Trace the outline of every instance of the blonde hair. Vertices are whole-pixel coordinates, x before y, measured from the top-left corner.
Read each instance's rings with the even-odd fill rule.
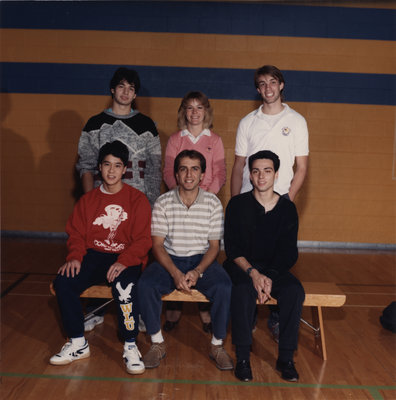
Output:
[[[205,110],[205,114],[203,122],[203,127],[204,129],[208,128],[209,129],[213,127],[213,110],[210,105],[209,100],[205,94],[199,91],[189,91],[184,97],[181,102],[180,106],[178,110],[178,117],[177,124],[179,129],[182,130],[187,128],[186,110],[191,100],[197,100],[203,106]]]

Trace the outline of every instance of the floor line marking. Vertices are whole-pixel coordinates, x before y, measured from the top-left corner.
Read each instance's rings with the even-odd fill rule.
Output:
[[[22,282],[31,274],[28,273],[26,273],[23,275],[12,284],[4,290],[1,294],[0,298],[2,298],[6,295],[16,287]]]
[[[293,388],[312,388],[362,390],[368,390],[376,400],[383,397],[377,392],[380,390],[396,390],[396,386],[386,386],[382,385],[378,386],[371,385],[321,384],[293,383],[249,382],[212,381],[200,380],[167,379],[151,378],[147,378],[111,377],[77,376],[43,374],[31,374],[7,372],[0,372],[0,376],[6,377],[23,378],[59,379],[64,380],[110,381],[149,383],[162,383],[185,384],[212,385],[246,386],[251,386]]]

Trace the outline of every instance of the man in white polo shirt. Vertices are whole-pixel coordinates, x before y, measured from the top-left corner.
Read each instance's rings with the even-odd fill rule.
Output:
[[[275,66],[267,65],[255,70],[255,82],[256,88],[263,100],[263,104],[243,118],[240,122],[237,133],[235,151],[235,159],[232,171],[231,182],[231,196],[253,190],[249,177],[249,169],[246,161],[249,156],[261,150],[270,150],[279,156],[281,162],[280,165],[279,176],[275,184],[274,190],[279,194],[288,197],[293,201],[302,186],[307,172],[309,151],[308,144],[308,130],[305,118],[283,102],[283,91],[285,83],[282,72]],[[295,172],[292,171],[295,163]]]
[[[303,184],[307,172],[309,151],[308,142],[308,130],[305,118],[283,102],[283,93],[285,82],[282,72],[276,67],[271,65],[266,65],[255,70],[254,80],[257,91],[262,97],[263,103],[259,108],[251,112],[240,121],[237,133],[235,151],[235,158],[231,178],[231,197],[249,191],[253,189],[250,179],[250,175],[247,160],[251,155],[263,150],[269,150],[277,154],[280,159],[280,167],[274,187],[274,191],[294,202],[296,196]],[[279,337],[279,314],[277,306],[270,306],[271,312],[268,322],[268,326],[274,338],[278,343]]]
[[[146,368],[157,368],[166,354],[166,348],[160,325],[162,302],[161,297],[176,289],[190,292],[193,286],[204,294],[212,303],[211,314],[213,334],[209,354],[220,370],[233,370],[232,360],[223,347],[230,311],[231,289],[231,280],[223,268],[216,260],[220,246],[220,241],[223,235],[223,210],[220,200],[213,194],[201,189],[198,185],[203,178],[206,167],[205,157],[196,150],[184,150],[177,155],[174,164],[174,172],[178,186],[158,198],[153,208],[151,229],[153,245],[153,254],[156,261],[147,267],[140,278],[138,288],[138,297],[141,314],[146,325],[147,333],[151,336],[152,344],[150,349],[143,359]]]

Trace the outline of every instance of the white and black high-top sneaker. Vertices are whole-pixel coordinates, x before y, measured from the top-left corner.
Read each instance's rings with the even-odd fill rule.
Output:
[[[83,346],[79,346],[75,344],[71,341],[67,342],[62,348],[60,352],[51,357],[49,361],[51,365],[64,365],[69,364],[74,361],[86,358],[90,356],[90,351],[87,339],[85,342]]]
[[[137,344],[125,343],[124,348],[123,357],[126,367],[127,372],[131,374],[141,374],[145,372],[145,365],[141,359],[141,355],[136,345]]]

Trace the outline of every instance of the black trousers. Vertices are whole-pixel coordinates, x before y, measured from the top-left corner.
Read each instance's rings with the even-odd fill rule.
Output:
[[[298,336],[299,326],[303,303],[305,298],[305,293],[300,281],[289,272],[287,272],[278,279],[273,282],[272,287],[271,296],[277,299],[279,308],[279,327],[280,331],[279,338],[279,351],[286,351],[291,352],[297,349]],[[257,292],[253,286],[252,279],[233,262],[226,261],[224,265],[231,278],[233,284],[231,302],[232,341],[235,346],[250,346],[252,343],[252,332],[254,321],[254,315],[256,306]]]
[[[89,248],[82,261],[80,273],[72,278],[60,275],[55,278],[54,285],[61,314],[63,325],[69,339],[84,336],[84,317],[82,305],[79,296],[84,290],[93,285],[107,283],[106,275],[111,265],[117,261],[118,254],[102,253]],[[141,265],[127,267],[115,280],[111,285],[113,297],[116,304],[119,330],[121,335],[124,340],[131,340],[136,338],[138,334],[139,312],[137,294],[137,283],[141,273]]]

